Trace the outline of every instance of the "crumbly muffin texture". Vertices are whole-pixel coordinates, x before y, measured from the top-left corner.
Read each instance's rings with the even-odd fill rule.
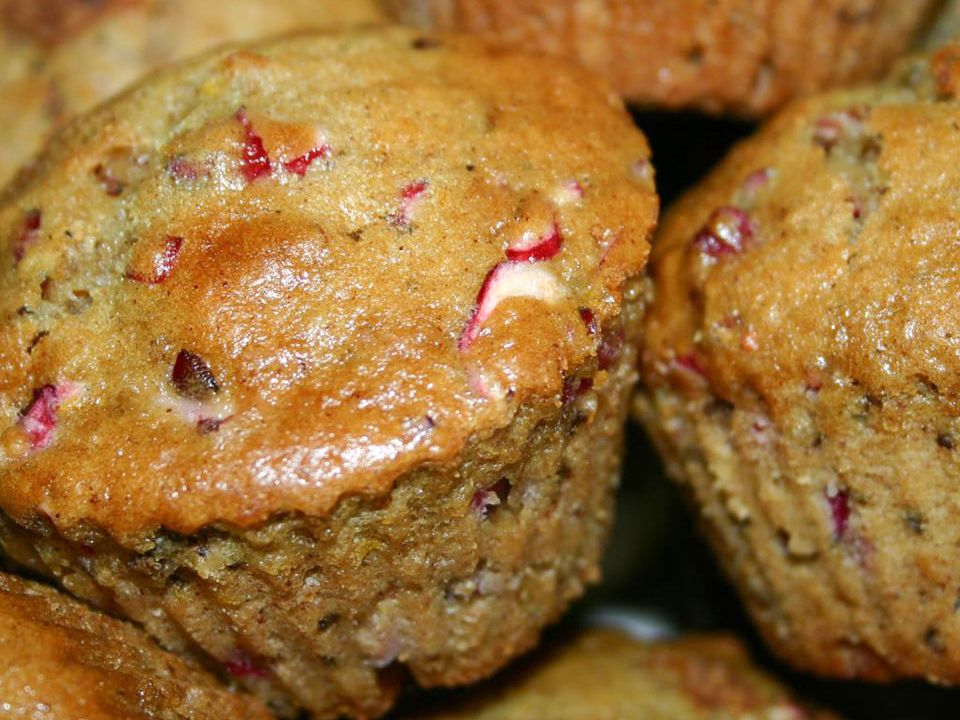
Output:
[[[960,293],[958,187],[960,48],[950,45],[931,57],[906,61],[886,83],[856,91],[830,94],[795,105],[738,148],[701,184],[666,214],[653,257],[655,298],[646,321],[642,366],[646,384],[636,408],[662,449],[670,472],[689,490],[712,541],[772,647],[797,666],[829,675],[878,679],[917,675],[948,684],[960,681],[960,568],[948,550],[958,544],[960,412]]]
[[[541,0],[383,0],[394,16],[421,26],[472,31],[520,47],[556,53],[574,59],[606,76],[630,101],[655,107],[689,108],[751,116],[765,115],[794,97],[877,76],[907,47],[937,2],[933,0],[609,0],[581,0],[575,3]]]
[[[382,16],[373,0],[232,0],[227,4],[195,0],[1,0],[0,9],[0,186],[6,183],[20,167],[30,161],[57,128],[158,67],[224,43],[320,26],[379,21]]]
[[[647,146],[618,99],[602,81],[552,60],[487,47],[475,39],[425,35],[399,28],[300,37],[220,51],[163,73],[66,128],[39,161],[0,196],[0,236],[6,240],[0,276],[0,542],[9,555],[93,602],[141,622],[168,647],[214,660],[286,715],[303,705],[319,717],[372,716],[386,710],[406,672],[424,685],[470,683],[533,644],[540,629],[593,579],[610,518],[624,419],[636,373],[635,343],[642,309],[641,273],[658,210]]]
[[[585,630],[570,640],[550,647],[486,683],[424,711],[417,711],[409,716],[427,720],[529,720],[534,717],[555,720],[721,720],[828,720],[831,715],[804,707],[775,681],[755,668],[740,643],[728,636],[695,636],[669,642],[645,643],[613,630]]]
[[[271,716],[256,699],[230,692],[205,671],[161,650],[139,629],[90,609],[52,589],[0,573],[0,694],[0,716],[14,720],[138,720],[217,720],[226,717],[248,720],[268,720]]]

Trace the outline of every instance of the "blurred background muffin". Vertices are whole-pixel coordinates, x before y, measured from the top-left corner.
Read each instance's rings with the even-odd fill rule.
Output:
[[[784,688],[752,664],[741,643],[728,636],[695,636],[672,641],[644,642],[614,630],[592,629],[561,637],[492,680],[463,692],[434,698],[431,704],[399,715],[426,720],[529,720],[536,717],[554,720],[800,720],[828,720],[832,715],[804,707]]]
[[[131,624],[105,616],[52,589],[5,574],[0,576],[0,716],[17,720],[148,720],[219,720],[226,717],[242,720],[269,720],[271,714],[253,697],[229,691],[206,671],[158,648],[149,636]]]
[[[938,3],[933,0],[628,0],[383,0],[394,16],[420,26],[475,32],[529,50],[544,50],[574,59],[606,76],[627,99],[640,105],[671,109],[688,108],[747,116],[764,116],[794,96],[875,77],[910,44]]]
[[[627,408],[637,376],[636,343],[644,304],[641,277],[658,208],[646,141],[602,79],[549,57],[491,48],[472,37],[423,36],[419,31],[390,28],[294,37],[219,51],[165,71],[66,127],[31,170],[20,175],[0,201],[0,237],[6,242],[0,273],[0,399],[6,424],[0,436],[0,544],[11,557],[94,603],[117,608],[172,647],[217,663],[286,715],[303,706],[317,717],[382,714],[408,674],[425,686],[472,683],[534,645],[543,629],[595,580],[612,516]]]
[[[646,384],[637,409],[662,451],[669,470],[692,495],[710,539],[771,647],[798,667],[827,675],[881,679],[920,677],[951,684],[960,681],[960,624],[957,613],[960,569],[943,549],[960,542],[956,528],[958,467],[953,454],[960,416],[957,238],[960,232],[955,195],[960,104],[956,101],[959,49],[949,46],[932,57],[906,61],[886,83],[822,96],[796,104],[732,152],[702,184],[675,204],[660,229],[652,263],[656,295],[646,321],[642,363]]]
[[[222,43],[323,26],[376,21],[381,17],[374,0],[232,0],[228,3],[203,0],[0,0],[0,186],[6,183],[18,168],[30,160],[59,125],[111,96],[154,69]]]

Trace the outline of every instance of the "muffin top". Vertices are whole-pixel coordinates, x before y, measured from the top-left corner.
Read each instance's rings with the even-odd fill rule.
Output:
[[[375,21],[381,17],[373,0],[231,0],[228,13],[222,3],[193,0],[0,0],[0,126],[3,130],[0,145],[0,186],[6,183],[18,169],[37,153],[56,127],[112,95],[155,68],[224,42],[245,40],[270,34],[330,24]]]
[[[960,185],[960,101],[960,47],[948,46],[933,56],[906,61],[885,83],[859,90],[832,93],[794,105],[754,137],[737,147],[700,186],[679,201],[664,218],[652,261],[657,296],[647,320],[645,362],[650,383],[667,381],[696,393],[706,377],[718,398],[791,421],[782,425],[808,435],[818,426],[826,437],[869,433],[869,427],[895,433],[924,416],[958,416],[960,404],[960,210],[955,189]],[[814,405],[819,408],[816,422],[805,423],[798,409]]]
[[[730,636],[689,637],[678,641],[648,644],[611,630],[589,630],[568,643],[545,651],[489,682],[465,692],[464,697],[425,712],[416,712],[415,717],[433,720],[527,720],[531,718],[619,720],[825,720],[832,716],[801,707],[783,687],[754,667],[742,646]]]
[[[566,379],[579,372],[603,383],[623,297],[646,261],[657,208],[646,142],[604,82],[554,60],[487,48],[480,41],[387,28],[295,37],[256,46],[223,49],[163,73],[65,128],[34,168],[0,195],[0,237],[6,242],[0,273],[0,405],[5,426],[0,437],[0,507],[21,519],[43,513],[62,529],[89,520],[119,535],[162,526],[185,533],[217,520],[247,527],[280,512],[327,513],[344,494],[385,494],[398,476],[422,465],[457,467],[466,444],[508,426],[525,407],[561,409]]]
[[[137,628],[95,612],[49,588],[0,573],[0,711],[4,718],[59,720],[131,720],[136,718],[213,720],[224,717],[265,720],[271,716],[256,699],[235,694],[218,685],[212,677],[160,649]]]

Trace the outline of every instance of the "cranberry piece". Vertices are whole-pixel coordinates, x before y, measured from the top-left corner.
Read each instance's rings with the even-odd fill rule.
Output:
[[[702,252],[711,257],[720,257],[741,252],[745,246],[753,237],[756,231],[755,225],[747,213],[738,208],[727,206],[716,209],[711,215],[707,222],[694,238],[694,243],[700,248]]]
[[[61,394],[55,386],[47,384],[36,390],[30,403],[20,416],[19,423],[29,437],[31,444],[31,449],[38,450],[48,447],[52,441],[54,432],[58,419],[57,415],[61,399]]]
[[[510,260],[516,262],[537,262],[549,260],[558,254],[562,248],[563,238],[559,228],[554,221],[547,232],[538,238],[529,233],[524,233],[521,238],[506,249],[506,257]]]
[[[503,261],[489,271],[482,284],[475,304],[458,341],[458,347],[461,352],[468,350],[479,334],[483,324],[492,313],[500,302],[510,297],[527,297],[546,302],[555,302],[563,293],[563,289],[549,270],[534,264]]]
[[[246,135],[242,151],[241,166],[242,172],[248,183],[252,183],[265,176],[269,175],[272,170],[272,164],[261,137],[254,130],[245,108],[240,107],[235,114],[235,118],[242,126]]]
[[[855,109],[849,109],[831,113],[817,119],[814,124],[813,137],[814,142],[828,152],[832,150],[836,144],[848,137],[862,135],[864,115],[863,111]]]
[[[148,274],[143,273],[130,269],[127,273],[128,278],[135,281],[148,284],[161,284],[169,278],[175,266],[183,244],[183,238],[178,236],[167,236],[161,249],[154,259],[153,266]]]
[[[28,248],[37,241],[42,221],[41,211],[38,209],[30,209],[24,213],[22,226],[20,231],[14,239],[12,249],[14,259],[18,262],[23,258]]]
[[[588,334],[592,336],[597,334],[598,328],[598,323],[591,309],[586,307],[580,307],[579,312],[580,316],[587,330]]]
[[[171,379],[178,392],[183,396],[195,400],[201,400],[218,391],[219,387],[208,364],[199,356],[184,349],[178,353],[171,374]]]
[[[328,144],[324,144],[316,147],[297,157],[287,161],[283,165],[285,171],[292,174],[303,176],[314,160],[325,158],[331,152],[331,148]]]
[[[197,429],[202,434],[210,434],[218,432],[223,424],[227,422],[230,418],[224,418],[202,417],[197,420]]]
[[[609,332],[605,334],[597,350],[598,366],[600,370],[609,370],[618,360],[622,352],[625,342],[625,337],[624,330],[621,328],[614,332]]]
[[[565,380],[562,392],[561,399],[564,406],[570,405],[579,397],[593,388],[593,382],[591,378],[578,378],[572,377]]]
[[[849,495],[848,491],[839,489],[831,494],[829,490],[825,492],[825,496],[830,509],[831,517],[833,528],[833,535],[835,540],[842,540],[847,533],[851,511]]]
[[[772,171],[766,167],[755,171],[746,177],[742,185],[742,191],[747,200],[752,202],[756,196],[769,182],[772,176]]]
[[[706,376],[706,372],[698,357],[692,353],[687,354],[676,357],[674,362],[679,368],[702,377]]]
[[[511,488],[510,480],[502,478],[497,481],[475,492],[471,502],[471,508],[473,512],[483,519],[488,518],[495,508],[507,502]]]
[[[266,669],[259,665],[251,656],[238,647],[234,652],[230,659],[226,661],[225,668],[230,675],[238,680],[257,679],[262,679],[268,677],[269,673]]]
[[[388,219],[391,224],[398,227],[405,228],[409,226],[412,220],[413,213],[421,198],[428,188],[428,182],[424,180],[413,182],[405,186],[401,191],[400,198],[401,202],[399,211],[390,215]]]
[[[171,159],[167,167],[168,174],[176,181],[196,181],[202,174],[201,169],[194,163],[187,160],[182,156],[178,155]]]

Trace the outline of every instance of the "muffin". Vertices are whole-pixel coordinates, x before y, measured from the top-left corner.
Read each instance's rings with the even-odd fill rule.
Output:
[[[5,718],[41,718],[54,720],[130,720],[138,718],[157,720],[216,720],[226,717],[248,720],[270,720],[266,709],[254,698],[235,694],[220,686],[211,675],[158,648],[143,632],[133,626],[94,611],[52,589],[0,573],[0,701],[0,710]]]
[[[545,0],[383,0],[395,17],[420,26],[476,32],[522,48],[543,50],[573,58],[606,76],[619,92],[635,103],[662,108],[693,108],[712,112],[762,117],[789,99],[832,86],[872,78],[882,72],[911,42],[937,0],[767,0],[759,3],[751,0],[599,0],[556,2]]]
[[[956,244],[960,229],[955,190],[960,180],[957,134],[960,123],[960,47],[949,46],[931,57],[908,61],[885,83],[855,91],[829,94],[796,104],[730,153],[717,169],[667,213],[653,253],[655,297],[646,320],[642,362],[645,387],[636,408],[664,454],[668,470],[690,492],[713,544],[772,648],[797,667],[832,676],[877,679],[920,676],[943,684],[960,682],[960,568],[947,550],[960,542],[957,525],[960,429],[960,268]]]
[[[28,162],[47,140],[54,129],[76,115],[86,111],[155,68],[225,42],[242,40],[319,25],[375,21],[381,17],[373,0],[231,0],[228,12],[222,3],[191,0],[0,0],[0,129],[0,185],[6,184],[20,166]]]
[[[644,643],[612,630],[587,630],[562,645],[555,645],[502,676],[427,710],[411,713],[409,717],[436,720],[529,720],[534,717],[558,720],[816,720],[832,716],[800,706],[782,686],[754,667],[740,642],[728,636],[696,636],[663,643]]]
[[[38,163],[0,197],[0,238],[7,239],[0,274],[0,397],[5,425],[0,436],[0,544],[11,557],[89,601],[141,623],[167,647],[218,664],[284,715],[304,706],[317,718],[385,712],[405,674],[426,686],[471,683],[535,644],[539,631],[593,580],[611,517],[625,415],[637,374],[635,345],[644,297],[640,280],[657,211],[646,142],[604,82],[552,60],[488,48],[476,40],[428,36],[400,28],[307,36],[219,51],[159,75],[65,128]]]

